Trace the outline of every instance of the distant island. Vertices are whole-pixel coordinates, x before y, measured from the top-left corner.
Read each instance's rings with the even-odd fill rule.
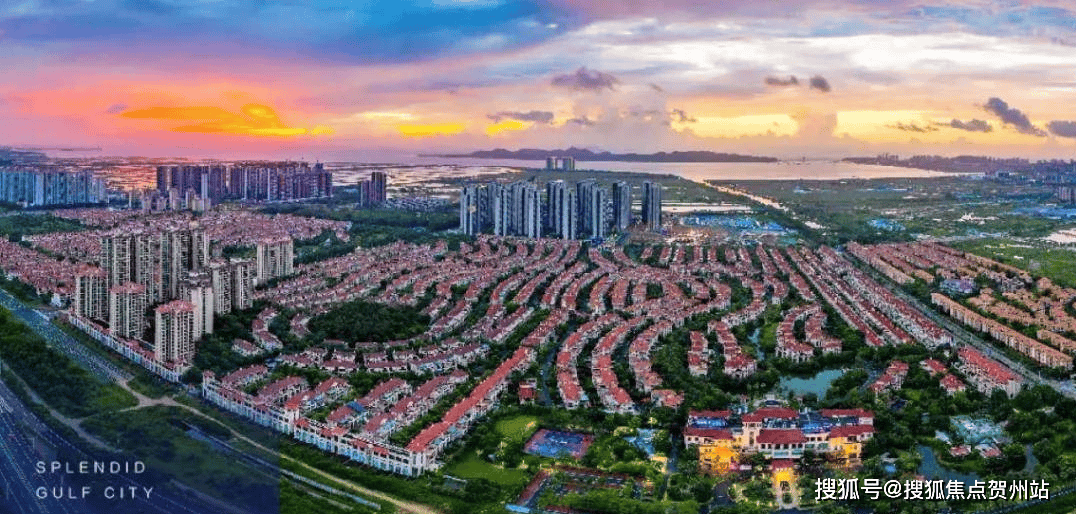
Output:
[[[1076,175],[1076,161],[1068,160],[1045,160],[1033,161],[1023,158],[1002,158],[964,155],[953,157],[930,155],[920,155],[904,158],[891,154],[883,154],[873,157],[847,157],[841,161],[857,164],[901,167],[953,173],[978,173],[992,175],[1000,173],[1004,175],[1016,174],[1047,177],[1056,182],[1063,176]]]
[[[426,155],[430,157],[463,158],[531,160],[544,160],[548,157],[571,157],[578,161],[656,162],[667,163],[718,162],[778,162],[778,158],[702,151],[684,151],[660,152],[648,154],[599,152],[572,147],[564,150],[522,149],[513,151],[501,149],[475,151],[467,154]]]

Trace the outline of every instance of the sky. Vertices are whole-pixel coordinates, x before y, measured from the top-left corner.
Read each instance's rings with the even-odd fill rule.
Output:
[[[100,146],[107,155],[360,159],[498,148],[585,148],[614,151],[708,150],[789,158],[897,154],[985,155],[1067,159],[1076,156],[1076,3],[1057,0],[954,0],[947,2],[900,0],[715,0],[702,4],[693,0],[407,0],[385,1],[292,0],[6,0],[0,10],[0,145]]]

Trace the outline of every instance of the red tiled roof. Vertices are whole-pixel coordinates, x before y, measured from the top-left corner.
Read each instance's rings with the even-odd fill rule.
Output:
[[[953,391],[965,389],[965,384],[952,374],[946,374],[940,381],[941,386],[948,391]]]
[[[733,438],[731,431],[723,429],[714,429],[691,427],[686,427],[683,432],[685,437],[701,437],[720,440],[732,440]]]
[[[798,418],[798,413],[792,409],[777,407],[766,407],[747,414],[742,416],[742,422],[760,422],[769,419],[794,419]]]
[[[829,417],[866,417],[873,418],[874,416],[873,412],[862,409],[821,409],[820,412],[822,416]]]
[[[846,437],[853,437],[864,434],[874,433],[874,427],[871,425],[844,425],[835,427],[829,432],[829,438]]]
[[[762,429],[755,441],[760,444],[791,444],[806,443],[807,439],[799,429]]]
[[[425,451],[430,443],[446,431],[450,424],[445,422],[438,422],[428,427],[419,433],[407,446],[408,451],[420,452]]]

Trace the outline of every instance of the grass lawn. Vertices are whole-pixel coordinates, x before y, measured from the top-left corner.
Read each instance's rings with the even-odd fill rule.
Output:
[[[495,426],[496,431],[505,439],[522,443],[526,441],[538,428],[538,419],[534,416],[522,415],[498,421]]]
[[[472,453],[461,460],[446,468],[445,473],[449,475],[461,478],[482,478],[501,485],[511,487],[521,487],[531,478],[525,471],[514,469],[505,469],[484,461]]]
[[[1072,265],[1076,258],[1076,251],[1058,247],[1052,244],[1032,241],[1016,242],[994,239],[980,239],[951,243],[951,246],[1027,270],[1034,276],[1045,276],[1061,286],[1076,287],[1076,267]]]
[[[211,444],[188,436],[181,421],[201,428],[206,434],[221,436],[224,429],[193,414],[175,407],[157,406],[117,413],[105,413],[92,416],[83,422],[83,427],[89,432],[121,450],[124,455],[145,461],[148,472],[158,474],[160,483],[173,479],[217,498],[243,499],[239,503],[252,503],[251,507],[277,506],[279,476],[249,466]]]

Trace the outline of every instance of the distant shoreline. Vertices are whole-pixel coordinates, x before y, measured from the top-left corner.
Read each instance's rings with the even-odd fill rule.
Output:
[[[770,157],[711,152],[709,151],[684,151],[660,152],[647,154],[629,153],[594,152],[586,149],[569,148],[565,150],[524,149],[513,151],[501,149],[476,151],[465,154],[419,154],[420,157],[455,158],[503,159],[544,161],[548,157],[570,157],[580,162],[644,162],[667,163],[734,163],[743,162],[766,163],[780,162],[778,158]]]

